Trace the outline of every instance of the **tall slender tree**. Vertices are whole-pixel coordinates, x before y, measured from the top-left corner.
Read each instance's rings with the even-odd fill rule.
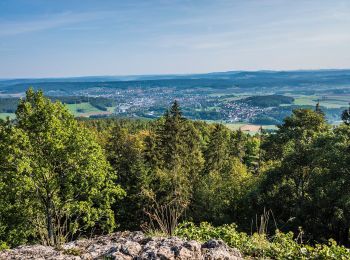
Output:
[[[341,118],[344,123],[344,124],[349,125],[350,125],[350,102],[349,104],[349,108],[343,111],[341,117]]]

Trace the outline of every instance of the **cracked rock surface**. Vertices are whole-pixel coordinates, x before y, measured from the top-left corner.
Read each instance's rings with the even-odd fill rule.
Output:
[[[217,240],[210,240],[202,244],[196,241],[188,241],[175,237],[164,238],[162,237],[147,237],[141,232],[118,232],[112,234],[89,239],[82,239],[64,244],[61,249],[56,249],[52,247],[39,245],[25,246],[21,246],[13,249],[0,252],[0,259],[55,259],[59,260],[100,259],[138,260],[145,259],[156,260],[187,259],[226,260],[238,260],[243,258],[238,250],[227,246],[223,241]]]

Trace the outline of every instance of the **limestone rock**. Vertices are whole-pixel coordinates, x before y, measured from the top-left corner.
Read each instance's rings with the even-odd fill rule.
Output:
[[[192,259],[223,260],[236,260],[243,259],[239,251],[229,247],[222,241],[218,240],[210,240],[202,245],[196,241],[188,241],[175,237],[164,238],[160,237],[147,237],[141,232],[118,232],[112,234],[89,239],[83,239],[66,243],[59,250],[52,247],[39,245],[27,246],[21,246],[11,250],[0,251],[0,259],[38,259],[77,260],[82,259],[86,260],[99,259],[134,260],[140,260],[144,259],[155,260],[188,260]]]

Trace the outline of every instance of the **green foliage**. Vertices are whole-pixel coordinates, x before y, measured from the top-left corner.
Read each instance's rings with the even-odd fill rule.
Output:
[[[250,257],[268,259],[349,259],[350,255],[350,250],[343,246],[339,246],[334,240],[330,240],[328,245],[324,244],[323,245],[317,244],[314,247],[296,242],[292,232],[287,233],[283,233],[277,230],[274,235],[270,238],[263,234],[260,235],[256,233],[250,236],[245,233],[237,231],[237,226],[234,224],[226,225],[215,227],[206,222],[203,222],[198,226],[190,222],[186,222],[181,224],[180,224],[176,230],[175,234],[186,239],[200,241],[204,242],[210,239],[220,239],[230,246],[239,249],[246,257]]]
[[[345,124],[350,125],[350,109],[347,109],[343,111],[341,117],[342,120]]]
[[[68,248],[70,249],[66,249],[62,252],[66,255],[81,256],[82,254],[82,253],[81,249],[77,248]]]
[[[346,188],[349,184],[347,170],[349,139],[348,127],[344,125],[332,130],[326,122],[322,113],[304,109],[295,110],[291,116],[287,117],[276,133],[250,136],[238,131],[232,131],[221,125],[209,125],[202,122],[192,122],[184,118],[176,102],[172,108],[161,119],[142,126],[138,122],[120,123],[116,129],[106,131],[115,136],[107,141],[107,154],[110,162],[121,177],[118,182],[127,191],[128,195],[118,216],[126,220],[125,227],[135,229],[149,222],[145,216],[145,211],[154,212],[154,205],[163,206],[176,200],[186,210],[186,217],[182,216],[183,220],[192,220],[196,222],[208,221],[217,225],[234,222],[239,223],[241,230],[250,231],[257,214],[270,208],[275,216],[276,225],[285,232],[292,231],[297,232],[301,225],[305,231],[304,236],[311,241],[326,241],[331,237],[344,244],[348,244],[349,217],[348,202],[349,195]],[[266,232],[274,232],[276,226],[268,224]],[[106,127],[96,131],[102,133]]]
[[[323,114],[309,110],[296,110],[291,117],[286,118],[284,124],[280,126],[275,135],[270,135],[265,141],[264,146],[266,159],[273,161],[274,167],[269,167],[259,188],[258,205],[272,209],[279,225],[285,230],[297,230],[299,226],[303,226],[309,239],[318,241],[333,237],[343,244],[349,245],[349,212],[348,207],[350,200],[348,189],[349,182],[347,161],[348,161],[349,138],[350,134],[349,127],[344,125],[332,130],[325,121]]]
[[[189,205],[193,196],[193,192],[196,188],[199,180],[199,176],[203,166],[203,158],[200,143],[200,138],[199,133],[192,123],[188,121],[183,117],[177,102],[175,101],[170,110],[165,113],[164,117],[160,121],[155,136],[153,145],[149,143],[153,148],[151,153],[154,151],[152,163],[150,166],[153,177],[147,190],[144,190],[144,194],[149,198],[150,202],[149,207],[146,211],[149,217],[159,225],[164,233],[171,234],[176,226],[178,220]],[[165,216],[170,215],[170,217]]]
[[[278,106],[282,104],[291,104],[294,102],[294,98],[286,96],[280,95],[265,95],[263,96],[254,96],[243,99],[242,101],[247,103],[253,106],[268,107],[273,107]]]
[[[1,170],[0,183],[2,196],[0,206],[2,222],[6,226],[3,239],[13,245],[24,243],[29,239],[36,240],[49,244],[58,244],[77,235],[96,228],[102,231],[110,231],[116,226],[111,205],[117,197],[123,196],[123,190],[112,183],[116,177],[111,171],[101,148],[97,143],[93,135],[86,128],[81,128],[71,115],[60,102],[53,103],[43,96],[42,92],[35,92],[31,89],[26,92],[26,99],[21,101],[16,112],[16,120],[15,125],[8,121],[0,128],[1,162]]]
[[[215,223],[230,223],[237,215],[243,193],[248,191],[250,175],[247,170],[247,167],[241,162],[243,156],[235,148],[231,147],[232,142],[239,147],[239,141],[232,135],[229,130],[221,125],[216,125],[210,137],[209,142],[205,151],[205,163],[203,171],[200,177],[199,185],[195,189],[193,210],[194,214],[195,220],[200,221],[206,220]]]
[[[349,168],[350,126],[345,124],[332,128],[328,125],[322,112],[305,109],[294,110],[275,133],[263,133],[251,136],[239,131],[232,131],[222,125],[186,120],[177,102],[157,121],[120,119],[76,120],[60,102],[53,103],[40,92],[28,91],[25,99],[21,101],[16,112],[16,120],[0,121],[0,239],[2,248],[27,243],[59,244],[65,240],[75,239],[82,235],[98,234],[119,228],[155,232],[159,230],[164,234],[176,234],[192,239],[206,240],[210,238],[220,238],[249,256],[280,259],[340,259],[348,256],[348,250],[332,242],[328,246],[327,239],[332,238],[340,244],[349,246],[350,216],[350,188]],[[256,217],[262,212],[271,214],[273,225],[266,220]],[[208,222],[197,227],[189,222],[176,229],[179,221]],[[249,236],[245,233],[254,231],[260,233]],[[314,246],[305,245],[302,241],[307,241]],[[239,227],[230,223],[238,223]]]
[[[4,250],[9,249],[9,247],[6,242],[0,241],[0,251]]]
[[[148,132],[141,132],[137,134],[132,134],[125,128],[118,124],[112,129],[112,133],[106,145],[106,149],[108,156],[108,160],[113,168],[117,172],[119,177],[117,181],[126,192],[127,196],[120,202],[116,205],[115,212],[117,212],[118,218],[123,229],[138,229],[144,221],[143,209],[148,199],[143,195],[142,190],[146,189],[149,182],[149,168],[146,164],[143,152],[144,150],[144,146],[143,139],[148,136]]]

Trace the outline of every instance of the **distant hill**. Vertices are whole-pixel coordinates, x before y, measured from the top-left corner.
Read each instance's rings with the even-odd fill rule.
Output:
[[[15,93],[24,92],[29,86],[46,91],[59,91],[60,95],[65,94],[70,95],[72,91],[83,90],[89,88],[114,88],[112,89],[141,88],[167,87],[174,88],[209,88],[224,89],[231,88],[240,89],[253,88],[266,89],[291,87],[296,88],[305,88],[316,87],[320,88],[339,87],[350,88],[350,70],[304,70],[299,71],[238,71],[218,72],[202,74],[174,75],[147,75],[125,76],[101,76],[61,78],[27,79],[20,79],[0,80],[0,92],[5,93]]]

